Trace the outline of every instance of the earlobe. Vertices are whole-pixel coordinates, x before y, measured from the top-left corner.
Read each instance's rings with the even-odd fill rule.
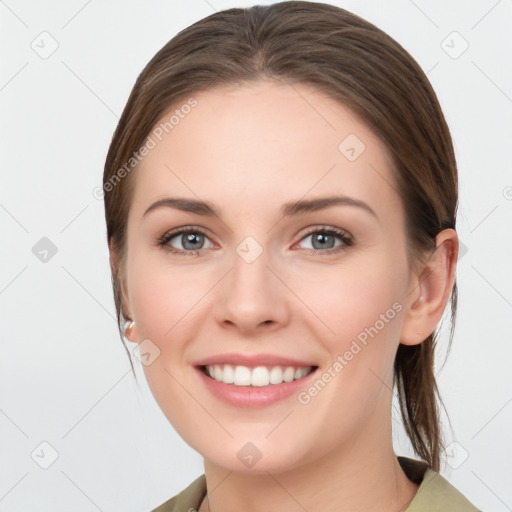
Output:
[[[112,243],[113,242],[109,242],[109,257],[112,274],[114,277],[116,285],[119,291],[121,305],[120,305],[122,316],[128,319],[123,326],[124,337],[132,342],[136,342],[136,337],[134,331],[135,326],[134,321],[131,320],[131,314],[126,307],[129,303],[128,297],[125,292],[125,284],[123,278],[122,268],[119,267],[117,259],[117,255]]]
[[[436,247],[427,260],[419,276],[416,276],[412,283],[412,289],[409,293],[405,318],[400,337],[400,343],[407,345],[416,345],[421,343],[433,333],[442,316],[454,285],[458,248],[458,238],[454,229],[445,229],[436,236]]]
[[[124,330],[124,337],[130,341],[131,342],[136,343],[136,338],[134,330],[135,330],[135,323],[133,320],[129,320],[125,323]]]

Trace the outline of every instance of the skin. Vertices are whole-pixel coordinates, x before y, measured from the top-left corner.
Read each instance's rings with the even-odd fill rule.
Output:
[[[403,206],[395,188],[391,165],[385,145],[350,110],[310,86],[258,82],[212,89],[193,95],[199,104],[145,157],[133,174],[135,190],[128,217],[127,253],[122,265],[124,307],[135,326],[126,336],[135,344],[149,338],[161,354],[144,369],[149,386],[164,414],[184,440],[203,456],[208,493],[199,510],[236,511],[398,511],[406,508],[419,488],[401,470],[392,447],[391,414],[393,362],[399,344],[417,345],[432,333],[441,318],[454,283],[458,244],[455,230],[444,230],[436,239],[437,248],[417,270],[408,265]],[[204,386],[192,364],[201,358],[224,352],[273,353],[312,361],[325,372],[364,328],[373,325],[397,301],[403,308],[307,405],[300,404],[295,396],[258,410],[236,408],[219,401]],[[288,201],[341,194],[364,201],[375,211],[377,218],[358,207],[343,205],[280,219],[280,207]],[[172,229],[185,226],[202,228],[208,233],[196,256],[182,256],[168,252],[155,242]],[[323,254],[305,228],[324,226],[346,230],[355,243],[334,254]],[[152,203],[167,196],[207,200],[219,210],[219,217],[207,217],[162,206],[142,216]],[[337,147],[350,134],[355,134],[367,147],[355,161],[349,161]],[[264,252],[250,265],[235,250],[246,236],[253,236]],[[262,458],[250,469],[240,462],[237,453],[249,440],[258,448]],[[183,250],[183,238],[179,235],[167,244]],[[111,265],[116,269],[116,255],[111,251]],[[335,237],[335,247],[344,243]]]

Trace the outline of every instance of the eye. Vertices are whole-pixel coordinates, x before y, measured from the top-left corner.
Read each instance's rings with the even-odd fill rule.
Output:
[[[199,250],[213,247],[213,243],[209,239],[203,231],[197,228],[184,228],[164,234],[158,241],[157,245],[170,252],[177,254],[186,256],[193,255],[197,255]]]
[[[157,245],[167,251],[178,255],[187,256],[194,256],[198,255],[200,250],[214,247],[214,245],[203,230],[198,228],[189,227],[176,230],[166,233],[157,240]],[[309,247],[304,247],[311,255],[336,253],[354,245],[354,241],[351,235],[344,231],[337,228],[327,226],[311,228],[299,243],[310,239]]]
[[[329,254],[338,252],[346,249],[354,244],[353,238],[346,232],[337,228],[331,227],[315,227],[308,231],[308,233],[301,240],[301,242],[309,240],[309,247],[302,247],[308,249],[310,254]]]

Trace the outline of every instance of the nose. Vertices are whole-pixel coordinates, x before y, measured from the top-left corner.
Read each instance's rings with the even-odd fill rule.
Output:
[[[289,321],[290,313],[289,302],[289,295],[285,286],[276,276],[276,270],[269,268],[264,251],[255,261],[249,262],[235,253],[231,270],[218,285],[215,310],[216,321],[224,328],[235,329],[244,334],[256,333],[261,330],[273,330],[286,325]]]

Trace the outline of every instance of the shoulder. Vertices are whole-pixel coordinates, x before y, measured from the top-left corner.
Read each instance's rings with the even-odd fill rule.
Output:
[[[425,462],[419,461],[404,457],[397,457],[404,471],[410,479],[420,484],[417,493],[409,505],[405,512],[441,512],[448,509],[452,512],[482,512],[475,506],[468,499],[440,474],[430,469]]]
[[[206,481],[205,474],[202,474],[186,488],[178,494],[151,511],[152,512],[188,512],[197,511],[206,493]]]

